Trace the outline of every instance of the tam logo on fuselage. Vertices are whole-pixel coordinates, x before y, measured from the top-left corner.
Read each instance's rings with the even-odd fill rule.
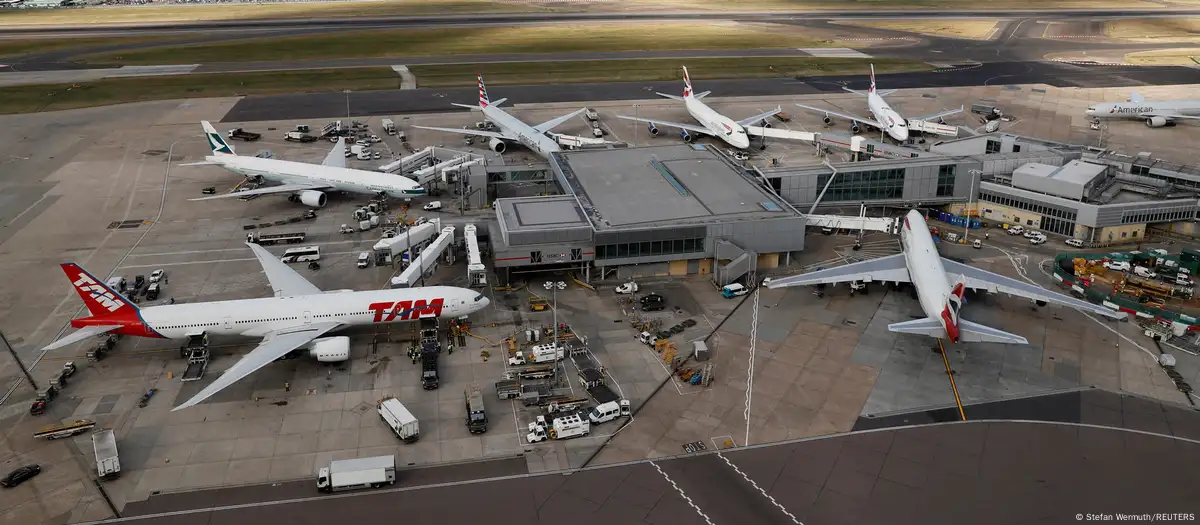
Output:
[[[79,274],[78,279],[73,282],[73,285],[82,292],[90,294],[92,298],[102,306],[112,312],[118,310],[124,304],[103,286],[95,281],[86,274]]]
[[[423,299],[414,301],[382,302],[370,304],[369,309],[374,312],[373,323],[391,322],[397,319],[402,320],[411,320],[431,315],[435,317],[441,316],[445,298],[436,298],[428,301]]]

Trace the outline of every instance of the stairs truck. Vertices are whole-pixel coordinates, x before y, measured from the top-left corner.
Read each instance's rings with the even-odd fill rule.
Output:
[[[590,433],[590,426],[589,421],[576,414],[566,416],[555,417],[548,423],[544,416],[539,416],[535,422],[529,423],[528,428],[527,440],[531,443],[536,443],[548,439],[555,440],[586,436]]]
[[[92,434],[92,439],[98,476],[102,480],[110,480],[119,477],[121,470],[117,449],[115,434],[112,429],[105,429]]]
[[[465,391],[465,401],[467,414],[466,421],[466,425],[471,434],[481,434],[487,432],[488,422],[482,391],[474,384],[469,384]]]
[[[318,491],[326,493],[365,488],[376,488],[395,483],[395,455],[373,457],[345,460],[332,461],[329,466],[320,468],[318,473],[317,484]]]
[[[262,134],[245,131],[243,128],[236,128],[228,132],[228,138],[243,140],[249,142],[259,140]]]
[[[381,418],[396,434],[402,440],[406,443],[415,443],[419,438],[419,422],[401,402],[393,397],[382,399],[376,407]]]

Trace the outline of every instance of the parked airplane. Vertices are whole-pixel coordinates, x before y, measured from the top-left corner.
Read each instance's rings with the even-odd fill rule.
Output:
[[[1039,306],[1054,303],[1118,319],[1124,318],[1127,314],[1054,292],[1023,282],[940,257],[923,216],[919,211],[913,210],[904,217],[900,235],[904,253],[795,276],[765,280],[763,284],[769,288],[849,282],[907,282],[913,285],[926,318],[888,325],[889,331],[948,338],[952,342],[991,342],[1027,345],[1028,340],[1023,337],[962,319],[958,316],[966,289],[984,290],[1033,299]]]
[[[1090,117],[1097,119],[1142,119],[1148,127],[1155,127],[1174,126],[1176,119],[1195,119],[1200,118],[1200,100],[1176,100],[1154,101],[1145,100],[1138,92],[1131,92],[1131,96],[1128,102],[1105,103],[1089,106],[1085,113]]]
[[[267,275],[276,296],[267,298],[166,305],[139,308],[73,262],[60,265],[92,315],[70,321],[79,330],[47,346],[42,350],[53,350],[100,334],[111,333],[149,338],[184,339],[194,335],[236,335],[263,339],[261,343],[212,383],[174,410],[178,410],[195,405],[275,360],[297,352],[305,353],[321,362],[340,362],[349,358],[349,338],[345,336],[324,337],[327,333],[353,326],[407,321],[430,317],[455,318],[473,313],[487,307],[491,301],[476,291],[444,286],[366,291],[343,290],[323,292],[260,246],[248,243]]]
[[[781,111],[780,107],[736,122],[705,105],[701,100],[711,92],[694,93],[686,67],[682,67],[685,85],[682,96],[678,96],[657,92],[659,96],[684,102],[686,110],[701,126],[666,121],[617,115],[619,118],[647,123],[651,134],[657,136],[659,132],[656,126],[662,126],[679,129],[681,138],[686,142],[693,142],[696,138],[692,133],[716,137],[739,149],[747,149],[750,144],[747,128],[761,136],[765,129],[767,135],[772,136],[766,126],[751,127],[748,125],[762,122]]]
[[[265,180],[283,183],[281,185],[188,200],[196,201],[270,194],[288,193],[290,201],[318,208],[326,206],[328,190],[391,197],[409,197],[425,194],[425,189],[415,181],[407,177],[370,171],[346,168],[344,139],[340,139],[327,156],[321,165],[256,157],[238,156],[233,149],[208,121],[201,121],[213,153],[200,162],[182,164],[186,166],[215,165],[254,180]]]
[[[893,109],[883,97],[896,91],[892,90],[877,92],[873,63],[871,67],[869,90],[865,93],[843,87],[848,92],[866,96],[868,109],[872,116],[871,118],[839,113],[832,110],[797,104],[801,108],[825,114],[824,122],[827,126],[832,124],[831,115],[851,121],[852,134],[860,133],[859,123],[879,129],[898,142],[906,142],[910,135],[910,128],[919,128],[911,130],[957,136],[957,127],[941,125],[930,121],[962,112],[963,107],[913,119],[906,119]]]
[[[489,147],[497,153],[504,153],[509,142],[517,142],[544,157],[561,150],[559,143],[548,134],[550,130],[584,112],[586,107],[534,126],[529,125],[497,107],[508,99],[506,97],[492,102],[488,97],[482,76],[477,74],[479,93],[478,106],[454,103],[452,105],[475,110],[480,109],[487,120],[495,124],[500,130],[495,131],[419,126],[412,126],[416,128],[485,137],[490,139]]]

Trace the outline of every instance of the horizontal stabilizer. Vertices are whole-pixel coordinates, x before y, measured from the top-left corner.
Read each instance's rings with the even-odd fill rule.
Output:
[[[959,340],[963,342],[977,342],[1019,344],[1024,345],[1029,343],[1026,338],[997,329],[983,325],[964,320],[959,318]]]
[[[932,318],[924,318],[911,321],[889,324],[887,329],[892,332],[916,334],[939,338],[946,336],[944,327],[940,321]]]
[[[209,161],[199,161],[197,162],[178,164],[178,166],[198,166],[219,165],[223,164],[219,162]]]
[[[672,95],[659,92],[656,92],[656,94],[662,97],[670,99],[680,101],[684,101],[683,97],[676,95]]]
[[[99,335],[121,328],[121,325],[97,325],[95,326],[88,326],[80,329],[75,332],[52,343],[41,350],[45,351],[54,350]]]

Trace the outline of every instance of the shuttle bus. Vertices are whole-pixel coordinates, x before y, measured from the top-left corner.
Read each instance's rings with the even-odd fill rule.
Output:
[[[317,246],[308,246],[304,247],[293,248],[286,250],[281,260],[283,263],[306,262],[316,261],[320,259],[320,248]]]

